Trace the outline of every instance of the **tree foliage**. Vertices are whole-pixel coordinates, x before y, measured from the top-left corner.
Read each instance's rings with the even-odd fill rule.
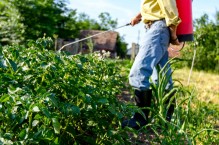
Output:
[[[109,13],[105,12],[101,13],[98,17],[100,19],[100,23],[101,29],[105,30],[112,29],[116,28],[117,24],[117,20],[112,20],[112,19]]]
[[[69,15],[68,13],[70,10],[66,8],[66,4],[65,1],[57,0],[56,1],[52,0],[46,0],[48,1],[42,0],[36,0],[38,1],[32,0],[27,0],[29,1],[23,0],[14,0],[14,4],[18,9],[20,13],[23,17],[22,23],[26,26],[25,33],[24,35],[25,39],[36,39],[43,36],[45,34],[44,33],[49,36],[51,36],[54,34],[58,34],[61,38],[63,34],[66,34],[62,32],[64,31],[65,33],[65,24],[69,19]],[[71,10],[70,14],[71,16],[74,14]]]
[[[125,42],[123,37],[119,36],[117,38],[116,48],[117,46],[117,55],[121,58],[125,58],[126,54],[127,46],[128,44]]]
[[[96,20],[92,19],[85,13],[79,13],[77,19],[77,24],[76,24],[78,29],[81,30],[99,30],[101,29],[100,25]]]
[[[22,17],[18,10],[13,3],[12,3],[8,0],[2,0],[4,1],[0,1],[0,44],[7,44],[18,43],[22,41],[24,39],[23,36],[25,28],[24,24],[21,22],[23,18]]]
[[[28,0],[2,0],[0,3],[0,44],[3,45],[15,43],[19,43],[28,40],[35,40],[45,35],[49,37],[53,37],[51,36],[67,39],[71,39],[78,38],[79,34],[80,34],[80,30],[107,30],[116,28],[117,24],[117,19],[113,20],[109,13],[103,12],[98,16],[98,20],[92,19],[85,13],[81,13],[77,14],[77,11],[67,7],[68,0]],[[117,39],[121,45],[119,46],[124,46],[122,41],[119,41],[122,39]],[[122,51],[124,48],[121,48]]]
[[[197,49],[196,57],[195,61],[195,65],[194,67],[199,70],[204,70],[209,71],[207,70],[215,71],[219,71],[219,42],[218,38],[219,34],[219,12],[216,12],[216,17],[215,21],[209,20],[209,18],[207,14],[205,14],[201,17],[200,18],[195,20],[194,24],[195,30],[194,34],[195,40],[195,46]],[[191,53],[194,48],[194,44],[193,46],[191,42],[188,49],[184,50],[183,54],[183,58],[187,59],[191,59],[193,54]],[[188,65],[191,66],[191,61],[189,61]]]

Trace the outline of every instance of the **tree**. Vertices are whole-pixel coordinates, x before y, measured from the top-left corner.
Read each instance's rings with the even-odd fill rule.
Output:
[[[79,30],[100,30],[101,28],[99,23],[95,20],[90,18],[87,14],[83,13],[79,13],[78,17],[77,18],[77,22],[76,24]]]
[[[219,14],[217,11],[216,14],[216,21],[209,20],[209,18],[207,14],[205,14],[201,17],[200,18],[195,20],[194,24],[195,28],[194,36],[195,38],[195,42],[197,49],[195,64],[195,66],[194,67],[199,70],[203,70],[207,71],[211,70],[212,71],[219,71],[219,40],[217,39],[219,35],[219,25],[218,20]],[[192,58],[192,54],[188,51],[191,51],[192,50],[194,46],[190,43],[189,48],[183,52],[183,58],[190,59],[188,58]],[[191,61],[187,64],[190,66],[191,65]]]
[[[2,0],[4,1],[0,1],[0,44],[2,45],[15,43],[19,43],[23,41],[24,39],[23,35],[24,33],[25,28],[22,22],[20,21],[23,19],[18,10],[13,3],[12,4],[10,0]]]
[[[64,21],[63,19],[62,24],[63,26],[59,28],[57,34],[60,36],[58,37],[65,38],[74,38],[78,37],[79,31],[77,26],[77,22],[76,18],[77,20],[76,13],[77,15],[76,10],[69,10],[67,16],[66,14]]]
[[[116,28],[116,27],[118,23],[117,22],[117,18],[116,20],[112,20],[111,16],[110,15],[108,12],[102,12],[98,17],[100,21],[100,25],[102,30],[107,30]]]
[[[45,34],[48,36],[53,36],[51,35],[56,34],[60,37],[67,37],[66,35],[69,30],[66,30],[65,27],[66,22],[71,20],[72,22],[72,18],[76,13],[72,10],[67,9],[65,0],[35,0],[27,0],[29,1],[23,0],[14,0],[13,2],[19,11],[19,12],[23,18],[21,21],[25,26],[26,27],[25,34],[24,32],[25,39],[36,39],[43,36]],[[73,31],[71,28],[70,31],[72,30]]]
[[[119,35],[118,34],[116,46],[117,48],[117,55],[121,58],[125,58],[127,49],[127,45],[128,45],[124,40],[124,38]]]

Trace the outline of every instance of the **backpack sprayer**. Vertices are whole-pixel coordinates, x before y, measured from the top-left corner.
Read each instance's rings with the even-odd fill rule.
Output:
[[[192,12],[192,0],[177,0],[176,3],[178,10],[179,16],[182,21],[177,28],[177,36],[180,42],[193,41],[194,41],[193,30]],[[190,82],[190,79],[192,72],[194,64],[196,53],[196,42],[194,45],[194,52],[192,60],[192,64],[189,75],[187,83],[188,86]]]

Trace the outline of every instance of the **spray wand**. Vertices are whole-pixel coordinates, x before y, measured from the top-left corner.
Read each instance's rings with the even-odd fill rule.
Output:
[[[67,46],[80,42],[88,39],[94,37],[108,32],[113,31],[117,29],[119,29],[123,27],[131,25],[131,23],[128,23],[126,24],[113,29],[106,31],[95,34],[90,36],[76,41],[63,45],[59,50],[60,51],[66,47]]]

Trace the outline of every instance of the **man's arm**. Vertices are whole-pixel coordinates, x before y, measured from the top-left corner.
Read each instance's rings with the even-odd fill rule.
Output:
[[[142,16],[141,13],[138,13],[133,19],[132,17],[131,24],[133,26],[137,24],[141,21]]]
[[[171,25],[169,26],[170,32],[170,43],[174,45],[180,45],[180,44],[178,40],[176,33],[177,27],[176,25]]]
[[[181,21],[179,17],[179,16],[176,4],[176,0],[158,0],[158,2],[160,6],[162,11],[165,15],[165,19],[168,27],[169,27],[170,31],[170,43],[174,45],[178,45],[180,44],[177,38],[176,32],[177,28],[178,25]]]

